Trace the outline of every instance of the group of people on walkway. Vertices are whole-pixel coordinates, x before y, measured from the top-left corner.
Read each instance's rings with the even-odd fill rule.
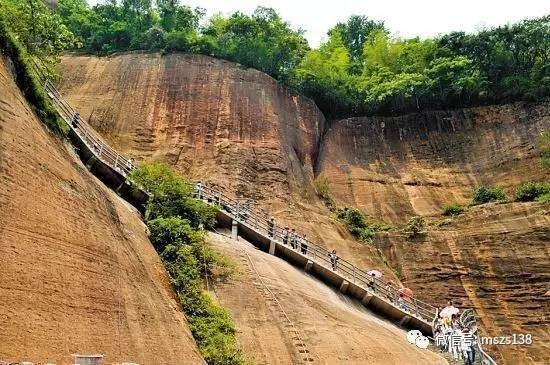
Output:
[[[438,314],[435,325],[434,332],[435,343],[441,352],[448,352],[453,361],[457,361],[464,360],[464,365],[473,365],[475,360],[475,350],[476,338],[472,328],[467,327],[461,323],[459,314],[460,310],[453,305],[452,301],[449,301],[447,307],[442,309],[438,307]]]
[[[394,305],[405,311],[419,316],[419,312],[416,300],[412,299],[412,291],[407,288],[395,289],[389,282],[385,282],[378,279],[383,275],[378,271],[372,270],[368,272],[367,287],[371,292],[380,294],[384,296]],[[295,229],[287,226],[281,228],[276,225],[274,217],[269,217],[266,223],[267,236],[271,239],[281,239],[284,246],[289,246],[294,250],[306,255],[313,253],[312,248],[306,234],[301,235],[297,233]],[[195,187],[196,196],[200,199],[213,200],[221,204],[223,209],[238,216],[241,221],[245,222],[250,218],[251,214],[249,202],[242,204],[237,203],[235,207],[224,206],[225,203],[221,202],[219,196],[211,197],[205,193],[203,185],[199,181]],[[327,253],[330,266],[333,271],[339,271],[339,266],[340,258],[334,249]],[[409,290],[407,293],[403,289]]]
[[[308,243],[307,234],[299,235],[294,228],[290,229],[291,228],[285,226],[282,231],[281,238],[284,245],[289,245],[295,250],[299,250],[302,254],[307,255],[309,246]],[[274,219],[275,218],[271,217],[268,222],[268,236],[275,239],[276,233],[276,227],[274,223]]]

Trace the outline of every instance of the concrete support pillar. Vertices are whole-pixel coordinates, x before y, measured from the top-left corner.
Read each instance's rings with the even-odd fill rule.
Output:
[[[405,326],[410,321],[411,317],[409,315],[405,315],[400,321],[399,323],[401,326]]]
[[[276,243],[275,241],[271,240],[270,243],[269,250],[269,254],[274,255],[275,255]]]
[[[116,191],[115,189],[116,194],[120,196],[121,194],[121,190],[123,186],[124,186],[126,182],[124,180],[116,189]]]
[[[238,223],[234,218],[232,221],[232,228],[231,235],[232,239],[237,240],[238,238]]]
[[[93,166],[97,160],[97,158],[93,155],[86,161],[85,165],[88,170],[90,170]]]
[[[344,294],[345,294],[349,286],[349,282],[345,280],[344,279],[340,287],[340,291]]]
[[[374,295],[367,291],[363,297],[361,301],[363,305],[367,306],[370,302],[374,296]]]
[[[310,260],[308,260],[305,267],[305,272],[309,272],[311,269],[313,265],[313,262]]]

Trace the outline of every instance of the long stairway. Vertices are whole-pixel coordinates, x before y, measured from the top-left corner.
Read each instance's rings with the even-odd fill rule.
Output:
[[[233,239],[242,236],[260,248],[289,262],[298,266],[349,296],[358,299],[366,306],[404,327],[421,330],[426,336],[433,337],[433,328],[437,314],[436,307],[412,297],[401,294],[398,289],[379,279],[369,275],[367,270],[358,267],[341,257],[335,263],[330,257],[330,252],[323,247],[311,241],[302,239],[289,239],[288,231],[277,226],[263,213],[255,210],[249,205],[244,205],[238,200],[230,197],[223,191],[197,183],[196,197],[201,200],[218,208],[218,219],[221,225],[225,225],[232,230]],[[126,192],[126,198],[139,209],[143,207],[148,195],[132,184],[128,176],[134,167],[131,160],[121,155],[104,141],[93,129],[63,98],[48,78],[41,71],[37,64],[35,71],[54,106],[69,128],[69,136],[87,167],[100,179],[118,192]],[[497,364],[477,344],[478,364]],[[474,311],[468,309],[463,320],[477,330]],[[305,362],[312,361],[302,340],[297,336],[296,345],[302,349],[301,353]]]

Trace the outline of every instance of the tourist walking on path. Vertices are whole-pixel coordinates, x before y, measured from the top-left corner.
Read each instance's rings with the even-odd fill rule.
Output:
[[[336,253],[336,250],[333,250],[329,255],[330,261],[332,266],[332,270],[335,271],[337,270],[337,263],[339,258]]]
[[[304,234],[303,239],[301,241],[301,253],[305,255],[307,254],[308,247],[307,242],[307,236],[308,235]]]
[[[268,222],[268,236],[271,238],[275,237],[274,236],[275,225],[274,221],[274,217],[270,217],[269,221]]]

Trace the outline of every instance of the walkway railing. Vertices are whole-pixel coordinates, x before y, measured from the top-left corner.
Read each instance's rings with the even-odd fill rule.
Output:
[[[263,212],[256,210],[249,206],[244,206],[236,199],[231,198],[223,192],[208,186],[201,185],[197,192],[199,198],[223,210],[241,224],[281,244],[325,268],[336,272],[351,283],[359,286],[374,296],[390,304],[397,309],[409,315],[417,318],[430,326],[434,323],[437,313],[436,307],[412,297],[401,295],[398,289],[387,282],[372,276],[366,271],[339,256],[335,265],[327,249],[299,235],[293,235],[288,230],[271,223],[270,218]],[[35,71],[47,94],[59,114],[67,124],[70,129],[83,141],[99,160],[126,178],[134,167],[131,160],[121,155],[115,150],[109,146],[60,94],[49,79],[40,70],[36,64]],[[475,323],[475,317],[473,311],[464,311],[464,323]],[[486,363],[492,365],[496,363],[479,347],[479,352],[487,359]]]
[[[210,204],[218,206],[239,223],[252,229],[258,233],[293,250],[319,265],[331,270],[335,271],[349,282],[358,285],[373,295],[389,303],[397,309],[417,318],[431,326],[432,321],[436,314],[436,307],[415,298],[402,295],[399,290],[387,282],[368,274],[365,270],[358,267],[345,259],[339,257],[334,267],[331,259],[329,250],[297,234],[293,234],[282,227],[272,224],[268,216],[249,207],[243,210],[240,209],[240,202],[229,197],[223,192],[207,185],[200,185],[198,197]]]
[[[121,155],[106,143],[84,119],[70,105],[61,95],[44,73],[41,70],[39,66],[35,64],[35,72],[39,79],[47,95],[58,113],[63,119],[71,130],[85,143],[98,159],[112,168],[126,178],[134,167],[131,160]]]
[[[461,324],[464,328],[468,328],[474,335],[476,339],[474,344],[474,348],[476,352],[477,358],[475,362],[484,365],[498,365],[482,348],[479,330],[477,326],[476,318],[475,313],[473,309],[465,309],[462,313],[459,319]]]

